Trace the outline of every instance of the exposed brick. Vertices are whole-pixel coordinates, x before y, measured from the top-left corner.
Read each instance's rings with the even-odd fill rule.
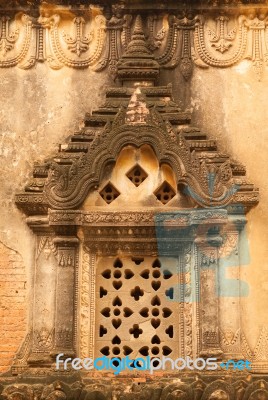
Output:
[[[20,347],[24,338],[26,335],[27,323],[26,319],[27,307],[26,301],[27,279],[25,273],[25,268],[21,256],[16,252],[0,243],[0,336],[1,340],[0,345],[0,351],[1,355],[0,360],[0,373],[3,373],[9,370],[16,353]]]

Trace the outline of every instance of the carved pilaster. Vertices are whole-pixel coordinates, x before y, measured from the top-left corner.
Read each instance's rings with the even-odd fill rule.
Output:
[[[209,357],[214,356],[218,357],[223,353],[220,346],[219,327],[219,305],[217,289],[218,289],[218,248],[222,241],[219,233],[220,227],[227,223],[227,215],[226,210],[220,209],[212,209],[208,210],[202,210],[182,211],[159,214],[157,221],[158,240],[163,237],[165,231],[165,239],[170,241],[176,238],[179,242],[183,250],[180,256],[180,273],[179,294],[178,298],[180,302],[180,318],[181,324],[180,328],[181,352],[182,356],[198,357],[200,355]]]
[[[191,243],[186,243],[184,248],[182,260],[181,271],[181,282],[180,287],[182,292],[180,297],[181,297],[180,307],[181,311],[181,320],[183,331],[181,351],[182,356],[185,357],[187,356],[192,357],[195,352],[195,342],[194,338],[199,327],[196,323],[195,318],[195,307],[196,305],[194,300],[195,296],[195,288],[193,282],[194,277],[193,264],[194,260],[192,257],[192,247]]]
[[[53,354],[63,353],[66,355],[75,354],[75,342],[74,344],[75,332],[74,328],[75,326],[75,284],[77,277],[76,277],[78,265],[78,258],[77,249],[79,241],[76,237],[54,237],[53,242],[57,250],[57,259],[58,263],[57,268],[56,303],[55,314],[55,344],[53,350]]]
[[[209,235],[209,226],[200,226],[199,233],[195,240],[195,250],[197,255],[197,259],[200,279],[200,297],[198,302],[200,309],[200,355],[208,357],[215,356],[219,356],[223,353],[220,346],[219,327],[219,307],[218,288],[219,284],[218,279],[218,247],[222,241],[218,234]]]
[[[51,361],[49,354],[54,345],[55,335],[55,327],[54,323],[55,319],[56,297],[57,277],[57,260],[58,252],[50,235],[36,237],[37,247],[34,273],[33,312],[32,339],[31,353],[28,359],[28,364],[33,364],[40,363],[44,365],[50,365]]]
[[[221,324],[220,333],[221,345],[226,358],[234,358],[241,359],[243,356],[241,337],[242,328],[241,323],[241,299],[247,296],[249,289],[247,283],[241,280],[241,267],[246,266],[249,262],[249,251],[245,228],[245,217],[242,215],[231,215],[229,223],[222,232],[222,244],[219,250],[219,278],[220,284],[219,295],[219,299],[221,314]]]

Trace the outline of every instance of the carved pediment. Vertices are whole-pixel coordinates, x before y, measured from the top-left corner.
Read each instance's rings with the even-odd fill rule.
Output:
[[[80,207],[89,192],[100,185],[106,167],[115,162],[121,150],[126,146],[131,145],[138,148],[145,144],[149,145],[154,150],[160,165],[166,163],[171,167],[176,177],[177,186],[194,199],[195,204],[202,207],[225,206],[231,203],[250,207],[258,203],[258,190],[246,180],[244,167],[219,151],[215,140],[208,139],[199,129],[190,125],[190,114],[181,110],[172,98],[172,86],[153,86],[159,75],[158,65],[153,55],[149,52],[142,29],[141,18],[137,17],[131,41],[127,50],[118,65],[118,77],[124,86],[107,89],[105,104],[90,115],[86,114],[84,127],[73,135],[67,144],[61,145],[59,153],[42,164],[35,166],[33,181],[25,188],[25,192],[16,196],[17,206],[27,214],[46,214],[48,209],[76,209]]]
[[[106,105],[91,116],[87,115],[85,119],[85,127],[79,132],[73,135],[69,143],[61,145],[59,153],[42,165],[36,165],[34,171],[34,180],[27,185],[24,193],[16,196],[17,205],[28,214],[37,213],[36,206],[40,205],[39,213],[46,211],[46,207],[58,209],[66,209],[77,208],[82,204],[90,190],[99,186],[104,168],[110,163],[115,163],[118,155],[123,148],[129,144],[138,147],[148,143],[153,149],[160,163],[166,163],[170,165],[176,176],[178,185],[184,187],[200,206],[220,206],[232,203],[239,203],[248,206],[256,205],[258,198],[258,191],[245,179],[245,169],[226,155],[218,151],[216,141],[209,139],[198,129],[189,125],[190,115],[179,110],[172,100],[170,87],[142,88],[148,110],[147,121],[132,123],[128,121],[128,104],[134,89],[126,88],[119,88],[108,91]],[[162,100],[164,96],[170,100]],[[32,210],[31,204],[36,205]]]

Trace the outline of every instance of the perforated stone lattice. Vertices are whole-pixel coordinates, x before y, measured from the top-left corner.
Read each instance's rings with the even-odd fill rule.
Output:
[[[174,190],[170,184],[166,181],[164,181],[161,185],[154,193],[158,200],[162,202],[163,204],[167,204],[176,194]]]
[[[114,186],[110,181],[100,192],[101,197],[105,200],[107,204],[109,204],[115,200],[120,194],[120,193]]]
[[[137,187],[148,177],[148,174],[142,169],[140,165],[135,165],[126,175],[133,184]]]
[[[166,270],[164,274],[159,260],[152,257],[148,257],[137,259],[126,257],[119,259],[108,257],[99,259],[97,267],[96,318],[96,330],[95,334],[96,342],[96,357],[106,356],[111,357],[124,357],[128,355],[132,359],[146,356],[157,357],[168,356],[177,359],[179,348],[179,302],[172,302],[166,295],[170,287],[178,284],[178,275]]]

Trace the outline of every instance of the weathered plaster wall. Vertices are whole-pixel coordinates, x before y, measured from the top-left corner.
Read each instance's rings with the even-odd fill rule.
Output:
[[[191,93],[191,105],[193,109],[193,122],[207,132],[209,137],[219,139],[219,149],[229,154],[235,159],[246,166],[248,181],[255,184],[260,190],[260,204],[249,212],[246,231],[250,254],[250,264],[241,269],[241,276],[249,285],[249,296],[242,299],[242,327],[251,348],[255,347],[260,334],[261,328],[268,325],[266,304],[268,300],[268,263],[267,259],[268,223],[268,183],[267,179],[268,169],[267,157],[268,152],[267,101],[268,74],[266,69],[260,82],[257,77],[249,62],[245,61],[234,67],[224,70],[214,69],[200,70],[196,69],[192,80]]]
[[[30,320],[29,307],[32,301],[31,292],[34,252],[34,238],[25,221],[25,217],[17,209],[14,203],[14,195],[18,190],[22,190],[31,177],[34,161],[42,160],[56,153],[59,144],[71,135],[82,124],[85,113],[95,108],[103,101],[105,86],[113,84],[107,76],[94,73],[89,70],[75,71],[66,68],[59,71],[50,70],[44,65],[40,64],[30,71],[23,71],[18,68],[10,69],[1,69],[0,87],[1,95],[0,118],[1,122],[0,143],[0,278],[0,333],[1,343],[0,352],[5,352],[0,358],[0,373],[7,370],[27,331],[26,319]]]
[[[0,358],[0,372],[6,371],[10,362],[26,333],[26,319],[30,320],[29,307],[31,300],[32,269],[34,253],[33,235],[27,227],[24,216],[14,206],[14,194],[23,189],[31,176],[34,161],[44,159],[54,153],[59,145],[81,126],[85,112],[97,108],[104,100],[105,87],[114,84],[106,73],[95,73],[88,69],[75,71],[66,67],[58,71],[54,71],[40,63],[33,69],[26,71],[17,68],[0,70],[1,101],[0,113],[1,119],[0,198],[0,264],[1,272],[0,301],[1,313],[0,324],[5,339],[0,350],[8,352],[7,357]],[[246,165],[248,179],[260,188],[261,197],[260,204],[250,212],[247,230],[250,247],[251,258],[250,265],[243,269],[243,276],[250,284],[250,296],[242,301],[243,307],[243,327],[250,345],[254,347],[258,338],[261,326],[267,325],[266,306],[268,298],[268,269],[266,243],[268,239],[267,217],[268,213],[268,183],[266,179],[267,167],[266,159],[267,151],[268,129],[266,125],[266,90],[268,79],[268,73],[264,74],[263,79],[260,83],[255,75],[246,62],[235,67],[223,70],[210,68],[205,70],[195,69],[191,82],[185,83],[178,71],[163,74],[163,84],[173,80],[176,98],[183,106],[193,109],[193,124],[201,127],[210,137],[219,139],[219,149],[227,152],[237,160]],[[11,275],[15,271],[18,278],[15,284]]]

